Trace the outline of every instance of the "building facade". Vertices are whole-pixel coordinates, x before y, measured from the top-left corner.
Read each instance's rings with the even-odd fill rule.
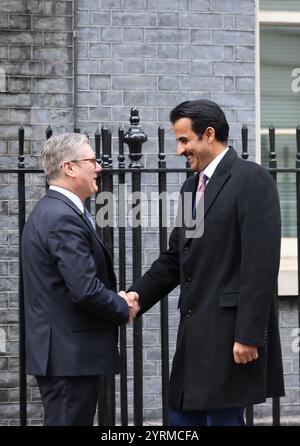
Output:
[[[1,0],[0,6],[0,166],[16,168],[18,161],[18,126],[23,123],[25,131],[25,161],[27,167],[41,167],[40,154],[46,128],[50,124],[54,133],[72,131],[75,124],[90,136],[92,144],[95,131],[103,125],[111,129],[113,138],[113,161],[117,156],[117,135],[120,124],[127,128],[131,107],[137,107],[148,140],[143,146],[143,163],[145,167],[157,167],[157,127],[163,125],[166,131],[166,159],[168,167],[184,167],[184,161],[175,155],[175,143],[168,118],[170,110],[180,102],[188,99],[207,98],[218,102],[225,111],[230,127],[230,143],[241,153],[241,126],[248,125],[250,159],[265,162],[267,149],[265,130],[271,123],[281,128],[280,147],[286,147],[278,157],[291,164],[295,143],[293,139],[299,110],[300,61],[296,50],[300,35],[300,8],[297,1],[253,0]],[[0,425],[18,424],[18,263],[17,177],[12,174],[0,174]],[[144,416],[146,421],[161,420],[159,309],[154,307],[144,319]],[[287,396],[281,399],[281,411],[287,422],[294,422],[299,412],[298,353],[291,348],[293,330],[298,327],[296,300],[287,298],[279,302]],[[283,203],[285,224],[281,294],[296,294],[296,236],[292,183]],[[158,232],[150,229],[143,232],[143,270],[148,268],[159,252]],[[42,414],[39,393],[34,380],[28,378],[28,415],[30,424],[41,424]],[[43,175],[35,175],[27,185],[27,213],[44,193],[45,185]],[[170,297],[170,350],[173,355],[177,323],[176,294]],[[270,401],[255,408],[257,421],[262,422],[272,415]],[[280,90],[286,64],[294,70],[288,79],[295,91]],[[183,179],[178,173],[170,179],[169,190],[176,190]],[[156,180],[153,176],[144,186],[150,190],[155,187]],[[285,24],[276,16],[285,7]],[[129,329],[128,334],[128,359],[132,361]],[[286,95],[283,113],[276,112]],[[129,390],[133,380],[129,377]]]

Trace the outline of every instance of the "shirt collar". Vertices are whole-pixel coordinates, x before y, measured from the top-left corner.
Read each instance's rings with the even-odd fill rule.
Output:
[[[76,205],[82,213],[84,212],[84,208],[83,204],[81,200],[77,195],[70,191],[64,188],[57,186],[51,185],[49,188],[49,189],[54,190],[64,195]]]
[[[227,147],[215,158],[211,162],[204,170],[203,172],[206,176],[209,179],[206,181],[209,181],[217,167],[220,162],[229,150],[229,147]]]

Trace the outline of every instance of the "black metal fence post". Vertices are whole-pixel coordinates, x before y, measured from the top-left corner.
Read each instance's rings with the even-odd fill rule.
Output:
[[[246,125],[244,124],[242,127],[241,131],[242,141],[242,152],[241,156],[243,160],[244,159],[247,160],[249,155],[248,152],[248,129]]]
[[[115,426],[115,375],[107,375],[101,378],[100,389],[100,406],[98,410],[98,419],[99,425],[106,426]],[[105,170],[112,169],[111,148],[111,131],[103,125],[101,130],[102,140],[102,148],[103,152],[102,163],[103,170],[101,186],[101,192],[106,192],[113,193],[113,176]],[[114,246],[113,227],[108,225],[102,228],[102,234],[105,245],[110,255],[113,264],[114,254]]]
[[[96,231],[101,238],[102,234],[101,229],[97,223],[97,215],[99,208],[100,210],[100,206],[98,203],[97,197],[101,191],[102,185],[102,177],[100,173],[97,178],[96,183],[97,181],[98,190],[96,194],[95,195],[95,219]],[[99,130],[100,129],[97,129],[94,136],[95,138],[95,156],[98,164],[102,165],[101,154],[101,134]]]
[[[97,192],[95,196],[95,218],[96,230],[98,234],[100,237],[102,236],[101,229],[97,223],[97,214],[100,207],[97,201],[98,194],[101,192],[102,183],[101,185],[102,179],[101,175],[98,175],[97,180],[98,191]],[[101,157],[101,135],[99,129],[97,129],[95,133],[95,156],[98,164],[102,164]]]
[[[248,129],[245,123],[242,127],[241,131],[242,143],[242,151],[241,155],[242,159],[247,160],[249,156],[248,151]],[[246,422],[247,426],[253,426],[254,419],[253,412],[253,406],[247,406],[246,409]]]
[[[102,164],[103,170],[101,191],[106,192],[113,193],[113,178],[110,172],[108,172],[112,167],[112,148],[111,146],[112,142],[112,138],[111,131],[107,128],[103,126],[101,130],[102,138],[103,161]],[[105,246],[109,253],[113,263],[114,253],[114,236],[113,229],[110,225],[106,225],[102,230],[103,238],[105,242]],[[113,212],[113,205],[111,209]]]
[[[101,164],[101,135],[99,129],[97,129],[95,133],[95,155],[98,163]]]
[[[49,124],[47,128],[46,129],[46,133],[45,131],[46,135],[46,138],[47,140],[51,137],[53,133],[50,125]]]
[[[25,333],[25,319],[24,296],[24,291],[22,270],[21,249],[22,235],[25,223],[26,215],[25,192],[25,173],[21,171],[25,168],[24,161],[24,127],[21,125],[18,132],[19,146],[18,168],[20,169],[18,176],[18,191],[19,229],[18,233],[19,241],[19,359],[20,363],[19,368],[19,374],[20,386],[19,390],[20,396],[20,422],[21,426],[26,426],[27,422],[27,384],[25,366],[26,368]]]
[[[272,169],[276,169],[277,167],[276,151],[275,146],[275,130],[274,126],[270,126],[269,129],[269,149],[270,147],[269,156],[269,167]],[[271,171],[271,174],[275,181],[276,183],[277,179],[277,175],[276,171]]]
[[[276,173],[277,165],[276,153],[275,138],[275,130],[274,126],[269,126],[269,145],[270,149],[269,156],[269,168],[274,169],[270,172],[276,184],[277,182],[277,171]],[[280,398],[275,396],[272,400],[273,402],[272,406],[273,426],[280,426]],[[276,296],[275,302],[276,306],[275,311],[278,319],[279,319],[278,300],[278,282],[275,291],[275,298]]]
[[[126,211],[125,201],[126,197],[125,190],[125,175],[124,171],[125,167],[124,144],[124,129],[120,127],[118,131],[119,143],[118,166],[119,170],[118,178],[119,182],[118,202],[119,240],[119,285],[121,290],[126,290],[126,250],[125,243]],[[120,386],[120,394],[121,402],[120,400],[121,412],[121,426],[128,426],[128,398],[127,375],[127,330],[126,323],[120,327],[120,349],[121,363]]]
[[[50,125],[47,126],[49,127],[47,127],[45,132],[46,134],[46,140],[47,140],[51,137],[53,133],[52,129]],[[47,183],[47,178],[45,181],[45,187],[47,191],[49,187],[48,181]]]
[[[137,108],[132,108],[130,119],[131,126],[124,136],[124,141],[129,147],[129,156],[131,160],[129,167],[136,170],[132,174],[132,190],[133,196],[141,193],[141,168],[143,167],[140,161],[142,154],[142,144],[147,140],[147,136],[138,125],[140,120]],[[134,319],[133,325],[134,371],[134,425],[138,426],[143,424],[143,363],[142,340],[142,317]],[[133,270],[133,282],[141,276],[142,269],[141,267],[142,263],[141,252],[142,254],[141,223],[141,199],[137,199],[135,203],[132,204],[133,208],[133,219],[135,215],[137,222],[132,222],[132,248]]]
[[[160,303],[160,317],[161,339],[162,380],[162,412],[163,424],[164,426],[168,425],[169,413],[169,335],[168,312],[168,296],[165,296]],[[167,249],[167,226],[166,221],[167,217],[166,212],[166,197],[167,183],[166,172],[165,170],[158,173],[159,179],[159,231],[160,253],[161,253]],[[158,130],[158,138],[159,158],[158,165],[159,169],[166,169],[166,165],[164,149],[164,137],[165,135],[164,128],[160,126]]]

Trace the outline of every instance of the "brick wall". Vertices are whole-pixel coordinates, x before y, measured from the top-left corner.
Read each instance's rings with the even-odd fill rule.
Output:
[[[44,139],[46,126],[50,123],[54,130],[71,130],[73,125],[73,1],[23,0],[1,0],[0,7],[0,161],[1,167],[17,167],[18,138],[18,126],[22,123],[25,129],[25,143],[26,165],[35,167],[40,165],[40,157],[41,143]],[[0,420],[0,425],[18,424],[19,413],[18,398],[18,294],[18,264],[17,179],[15,175],[0,174],[0,340]],[[28,399],[28,416],[31,424],[40,423],[42,415],[41,405],[38,401],[40,397],[33,378],[29,378]],[[28,213],[37,199],[43,195],[45,182],[42,176],[33,176],[28,179],[26,187]]]
[[[77,40],[76,44],[77,96],[77,119],[80,127],[93,134],[99,122],[109,124],[115,136],[120,123],[127,125],[131,106],[137,106],[149,140],[144,146],[144,163],[149,167],[157,164],[152,154],[157,152],[156,138],[158,122],[166,127],[168,138],[166,146],[169,165],[182,166],[184,161],[175,156],[174,140],[171,134],[168,115],[171,108],[183,100],[202,97],[214,100],[224,107],[231,127],[231,141],[241,152],[240,135],[242,123],[249,124],[250,152],[254,156],[255,88],[254,1],[218,0],[78,0],[76,10]]]
[[[15,156],[18,150],[16,128],[20,123],[24,124],[26,135],[25,153],[33,157],[29,160],[32,166],[38,165],[38,157],[45,132],[45,127],[50,123],[54,127],[66,128],[70,129],[73,122],[73,68],[72,59],[73,47],[72,14],[73,4],[71,0],[63,1],[23,0],[18,1],[2,1],[0,5],[0,19],[1,23],[0,40],[0,67],[5,73],[6,83],[5,88],[0,91],[1,116],[1,133],[0,137],[1,157],[1,165],[9,166],[16,166]]]

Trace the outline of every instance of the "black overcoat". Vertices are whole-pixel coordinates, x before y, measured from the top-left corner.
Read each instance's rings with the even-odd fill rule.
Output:
[[[170,407],[185,410],[201,410],[242,406],[263,402],[269,396],[284,395],[281,349],[275,308],[276,302],[274,295],[279,268],[281,232],[279,199],[275,182],[268,171],[255,163],[238,158],[235,150],[231,147],[217,167],[206,188],[204,195],[205,218],[203,235],[197,238],[186,237],[186,226],[175,227],[170,236],[169,249],[154,262],[148,272],[132,286],[141,296],[141,314],[180,284],[180,296],[178,304],[180,315],[176,349],[170,379]],[[257,346],[259,358],[245,365],[234,363],[233,348],[234,341]],[[184,182],[181,191],[182,197],[187,192],[194,193],[197,185],[198,175],[193,175]]]

